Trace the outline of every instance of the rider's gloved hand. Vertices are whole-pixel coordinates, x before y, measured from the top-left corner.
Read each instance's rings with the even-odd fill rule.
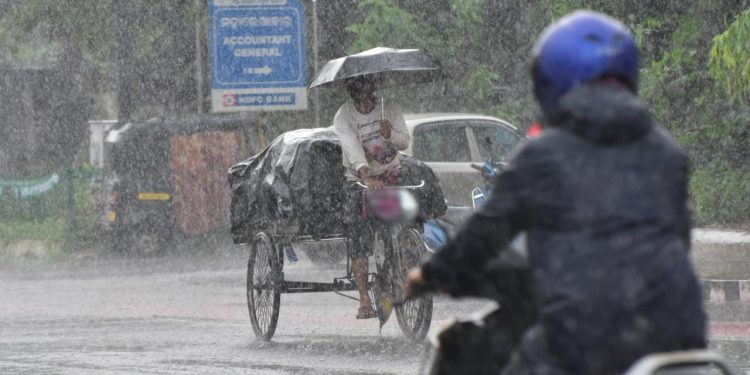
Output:
[[[402,288],[404,291],[404,295],[406,299],[416,297],[425,293],[429,292],[431,289],[423,277],[422,271],[421,267],[415,267],[410,270],[407,276],[406,281],[402,284]]]

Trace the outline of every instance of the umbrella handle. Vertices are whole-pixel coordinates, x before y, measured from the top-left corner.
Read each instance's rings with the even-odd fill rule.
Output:
[[[384,98],[381,98],[381,121],[384,120]]]

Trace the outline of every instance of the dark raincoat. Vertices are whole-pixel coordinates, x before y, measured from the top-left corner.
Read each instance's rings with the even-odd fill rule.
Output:
[[[552,127],[519,149],[504,173],[497,178],[490,200],[470,218],[455,238],[423,265],[423,275],[429,285],[457,296],[475,285],[489,259],[495,257],[518,232],[527,230],[529,259],[538,294],[540,315],[536,324],[528,330],[506,369],[506,374],[620,374],[640,357],[648,353],[705,347],[706,318],[702,304],[701,291],[689,258],[690,236],[690,218],[687,204],[688,160],[678,143],[662,128],[652,123],[645,107],[632,92],[610,85],[596,84],[579,87],[564,97]]]

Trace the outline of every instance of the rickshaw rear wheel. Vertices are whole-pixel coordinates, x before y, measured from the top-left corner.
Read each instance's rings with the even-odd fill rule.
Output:
[[[398,323],[402,331],[408,339],[415,342],[423,340],[428,332],[431,323],[433,306],[432,296],[428,295],[422,296],[408,300],[404,303],[395,307],[395,311]],[[399,282],[403,282],[406,278],[408,271],[412,268],[418,265],[426,250],[421,233],[415,228],[406,228],[399,233],[397,247],[396,246],[397,261],[394,265],[394,274]]]
[[[250,320],[256,337],[265,341],[270,341],[274,334],[277,324],[280,307],[280,297],[283,278],[281,260],[271,237],[264,232],[260,232],[254,237],[248,262],[247,277],[247,300]]]

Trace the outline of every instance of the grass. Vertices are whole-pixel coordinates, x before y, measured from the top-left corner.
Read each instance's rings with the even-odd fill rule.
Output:
[[[9,242],[27,239],[28,240],[41,240],[57,242],[63,242],[66,238],[66,225],[64,220],[60,219],[51,218],[41,222],[27,221],[14,221],[6,220],[0,221],[0,242]]]
[[[694,171],[690,181],[690,193],[695,223],[700,226],[733,224],[750,222],[750,171],[735,169],[699,169]]]
[[[36,240],[49,241],[61,245],[64,251],[73,251],[78,248],[102,245],[104,231],[98,217],[98,213],[94,203],[96,194],[99,190],[99,183],[87,178],[74,178],[71,184],[67,185],[68,180],[63,179],[55,188],[47,194],[27,200],[16,200],[11,194],[0,194],[0,244],[22,240]],[[73,198],[69,199],[70,188],[72,188]],[[69,217],[73,219],[70,224]]]

